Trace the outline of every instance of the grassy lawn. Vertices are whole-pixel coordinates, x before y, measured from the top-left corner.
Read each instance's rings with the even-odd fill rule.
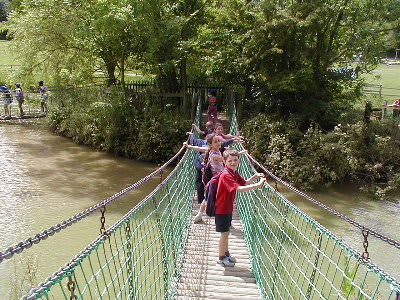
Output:
[[[4,81],[7,77],[7,75],[8,75],[19,67],[18,64],[18,60],[14,59],[9,48],[10,43],[8,42],[10,41],[0,40],[0,81]]]
[[[386,101],[389,103],[393,103],[396,99],[400,98],[400,80],[399,82],[400,74],[400,65],[387,65],[381,64],[373,71],[369,74],[364,75],[368,84],[381,85],[382,87],[381,91],[382,95],[382,99],[378,96],[368,94],[367,97],[371,99],[374,107],[380,107],[383,102]],[[368,90],[373,90],[377,93],[379,93],[380,89],[379,87],[372,87]]]
[[[383,87],[390,88],[396,88],[400,89],[400,83],[399,79],[400,77],[400,64],[398,65],[388,65],[390,66],[382,65],[378,65],[377,69],[376,69],[372,72],[370,74],[366,74],[365,77],[366,78],[368,83],[373,84],[382,85]],[[400,91],[398,91],[398,92],[400,96]]]

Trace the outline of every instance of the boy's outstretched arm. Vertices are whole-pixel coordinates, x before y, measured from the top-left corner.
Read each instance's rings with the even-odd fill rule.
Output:
[[[257,178],[261,178],[265,179],[265,175],[262,173],[255,173],[255,174],[251,176],[251,177],[246,180],[246,185],[251,183]]]
[[[261,178],[261,180],[259,182],[252,184],[241,186],[239,186],[236,190],[236,191],[241,192],[249,191],[250,190],[261,187],[263,186],[265,182],[265,178]]]
[[[230,134],[223,134],[223,136],[222,134],[223,138],[228,139],[234,139],[235,141],[239,141],[243,140],[243,137],[241,136],[237,136]]]
[[[200,129],[196,124],[193,124],[194,129],[200,134],[204,134],[205,132],[201,130]]]

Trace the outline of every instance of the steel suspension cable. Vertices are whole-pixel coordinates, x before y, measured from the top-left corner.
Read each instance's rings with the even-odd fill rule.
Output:
[[[0,253],[0,263],[7,259],[11,258],[15,254],[21,253],[24,249],[28,249],[34,244],[38,244],[42,240],[47,239],[47,237],[51,236],[58,232],[90,215],[96,211],[110,203],[119,198],[128,192],[136,188],[150,179],[162,171],[177,158],[178,158],[185,148],[183,145],[180,150],[171,158],[159,168],[141,179],[135,183],[125,188],[106,199],[98,203],[53,226],[49,228],[10,247]]]
[[[301,191],[291,185],[275,175],[255,159],[250,154],[246,153],[247,157],[255,164],[272,178],[279,182],[287,188],[292,191],[302,196],[316,205],[346,221],[352,225],[360,229],[364,232],[368,232],[370,234],[394,247],[400,249],[400,242],[396,240],[378,232],[363,225],[359,223],[340,212],[328,206],[313,198]]]

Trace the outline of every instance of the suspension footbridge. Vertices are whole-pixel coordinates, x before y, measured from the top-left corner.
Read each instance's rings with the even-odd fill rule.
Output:
[[[64,221],[1,252],[0,263],[81,220],[90,214],[101,211],[101,234],[72,259],[28,292],[22,299],[233,299],[377,299],[400,300],[400,283],[370,260],[368,252],[368,237],[378,238],[391,247],[400,248],[399,242],[354,221],[304,194],[307,199],[345,220],[360,230],[365,237],[363,253],[356,251],[286,199],[274,188],[267,184],[261,189],[237,194],[236,207],[231,235],[231,251],[238,261],[235,267],[225,268],[217,264],[217,236],[214,230],[213,219],[207,217],[204,223],[194,225],[192,220],[197,207],[193,200],[195,177],[193,162],[195,153],[182,147],[177,154],[157,170],[116,194]],[[178,160],[176,167],[155,189],[111,227],[105,228],[106,206],[159,173],[174,160]],[[255,166],[276,180],[280,180],[255,160],[252,155],[241,155],[239,171],[245,178],[255,173]],[[236,114],[233,108],[230,133],[237,134]],[[201,109],[199,105],[195,122],[199,123]],[[287,187],[299,193],[296,189],[281,181]],[[242,145],[236,144],[237,149],[242,149]]]

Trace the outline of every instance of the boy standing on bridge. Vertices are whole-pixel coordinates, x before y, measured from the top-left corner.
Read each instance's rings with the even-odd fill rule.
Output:
[[[216,210],[215,213],[215,217],[216,231],[221,233],[219,244],[219,258],[218,263],[224,266],[231,267],[235,266],[235,261],[230,254],[228,244],[229,233],[232,221],[233,204],[235,199],[236,191],[242,192],[251,190],[260,187],[262,187],[265,181],[264,174],[260,173],[255,174],[246,180],[237,172],[237,170],[239,163],[239,152],[236,150],[226,150],[223,154],[225,169],[221,174],[219,178],[215,203]],[[256,178],[262,178],[258,183],[251,184]]]

